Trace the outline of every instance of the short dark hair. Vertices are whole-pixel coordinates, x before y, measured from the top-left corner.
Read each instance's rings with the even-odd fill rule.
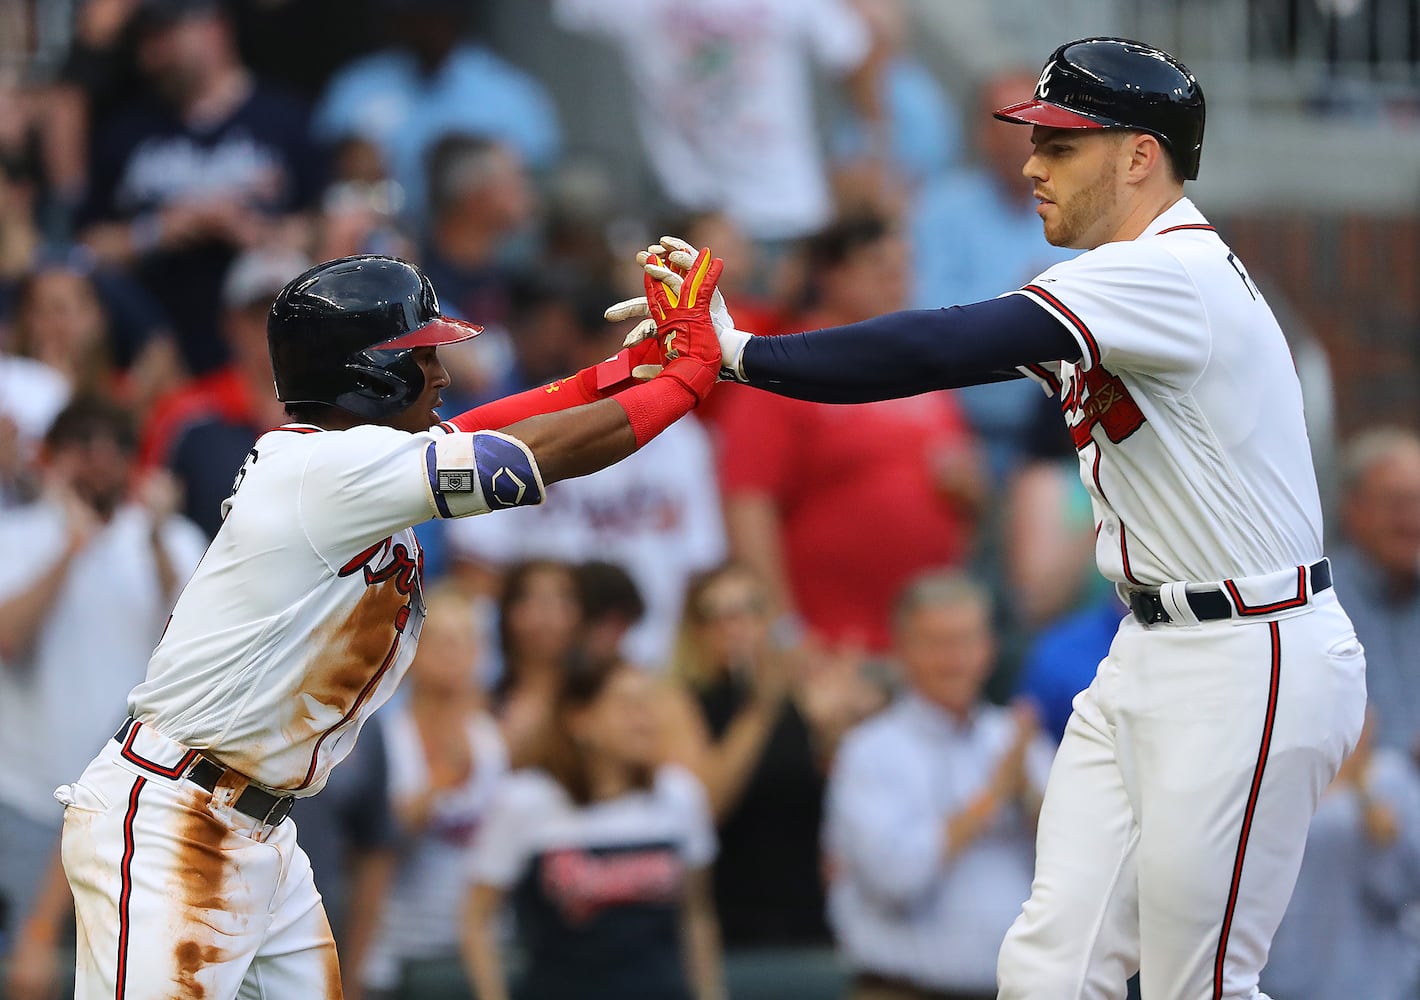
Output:
[[[808,239],[805,248],[808,264],[814,270],[839,266],[847,261],[857,250],[875,243],[892,233],[894,227],[886,217],[871,212],[860,212],[837,220]]]
[[[599,621],[611,616],[618,616],[634,624],[645,615],[646,607],[640,591],[630,574],[621,566],[607,561],[591,560],[578,565],[575,570],[575,580],[585,619],[590,622]]]
[[[291,402],[285,404],[284,409],[287,416],[294,422],[319,425],[330,416],[331,412],[338,408],[331,404],[316,402]]]
[[[107,397],[96,395],[81,395],[73,399],[55,418],[46,432],[43,444],[48,451],[56,451],[70,446],[87,444],[97,439],[108,439],[126,453],[131,454],[137,450],[137,438],[136,421],[129,410]]]

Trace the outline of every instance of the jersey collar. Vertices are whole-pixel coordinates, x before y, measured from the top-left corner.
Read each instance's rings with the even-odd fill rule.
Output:
[[[1141,237],[1158,235],[1166,230],[1182,226],[1210,226],[1209,221],[1197,208],[1189,198],[1183,197],[1160,215],[1147,227]]]

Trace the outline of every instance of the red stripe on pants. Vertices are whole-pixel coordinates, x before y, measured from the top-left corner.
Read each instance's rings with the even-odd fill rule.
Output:
[[[136,779],[130,794],[123,827],[124,841],[124,852],[121,863],[121,888],[118,904],[118,950],[115,981],[116,985],[115,1000],[123,1000],[126,992],[127,958],[129,931],[129,905],[132,892],[131,865],[135,847],[133,831],[133,824],[141,791],[148,780],[140,777]]]
[[[1268,622],[1271,646],[1270,685],[1266,714],[1256,763],[1237,848],[1229,893],[1214,964],[1212,1000],[1221,1000],[1223,991],[1224,969],[1227,946],[1240,886],[1247,845],[1268,757],[1276,713],[1280,675],[1280,638],[1278,621]]]

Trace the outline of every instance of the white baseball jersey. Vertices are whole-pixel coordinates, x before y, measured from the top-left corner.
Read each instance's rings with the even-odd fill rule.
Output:
[[[1181,199],[1134,240],[1107,244],[1051,268],[1018,292],[1047,309],[1079,342],[1080,361],[1027,366],[1029,375],[1060,396],[1096,513],[1099,569],[1123,588],[1156,588],[1168,618],[1148,624],[1126,616],[1089,687],[1078,695],[1054,762],[1038,822],[1036,868],[1031,897],[1004,940],[997,965],[1000,1000],[1123,1000],[1125,980],[1137,970],[1142,994],[1156,1000],[1260,1000],[1258,977],[1295,880],[1315,803],[1358,738],[1364,714],[1364,654],[1323,568],[1321,516],[1297,378],[1283,333],[1242,265],[1189,201]],[[1228,596],[1228,618],[1196,615],[1188,594],[1215,588]]]
[[[1175,581],[1212,582],[1269,573],[1314,562],[1322,555],[1321,509],[1302,412],[1301,391],[1284,334],[1243,266],[1188,198],[1179,200],[1135,240],[1107,244],[1052,267],[1016,293],[1031,298],[1058,318],[1080,343],[1081,361],[1033,365],[1023,370],[1061,400],[1096,514],[1098,567],[1107,578],[1128,585],[1156,586]]]
[[[321,789],[332,767],[348,753],[366,719],[389,698],[412,660],[425,614],[420,589],[422,554],[410,526],[435,517],[462,516],[542,501],[543,483],[527,446],[498,432],[452,433],[440,426],[416,435],[373,424],[336,432],[294,423],[267,433],[256,442],[224,507],[224,523],[180,598],[143,681],[129,696],[129,713],[173,741],[210,754],[265,787],[305,796]]]

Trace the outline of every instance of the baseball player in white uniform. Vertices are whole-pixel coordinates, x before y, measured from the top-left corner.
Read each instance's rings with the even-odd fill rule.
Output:
[[[1204,126],[1204,95],[1190,72],[1167,52],[1123,39],[1091,38],[1065,44],[1048,61],[1031,99],[996,112],[1002,120],[1033,125],[1033,152],[1025,166],[1050,243],[1088,251],[997,299],[944,309],[893,314],[855,325],[780,337],[754,337],[736,329],[720,301],[712,307],[729,375],[774,392],[822,401],[857,402],[1027,375],[1060,399],[1095,510],[1098,565],[1131,607],[1091,686],[1078,696],[1051,775],[1040,819],[1033,893],[1003,943],[998,964],[1000,1000],[1118,1000],[1137,969],[1144,1000],[1230,1000],[1258,997],[1258,977],[1297,875],[1312,809],[1360,734],[1365,702],[1363,652],[1332,588],[1298,382],[1283,333],[1242,263],[1184,193],[1183,182],[1197,176]],[[669,237],[653,248],[675,269],[691,263],[685,245]],[[654,276],[674,277],[658,255],[643,262]],[[644,308],[633,299],[608,311],[613,318]]]
[[[129,719],[78,779],[55,793],[65,805],[62,860],[74,894],[78,929],[77,998],[122,1000],[340,997],[342,988],[330,930],[289,812],[294,801],[318,791],[375,709],[388,699],[414,655],[423,619],[420,549],[411,526],[434,517],[460,517],[540,502],[547,483],[594,471],[623,458],[691,409],[714,385],[721,359],[705,302],[721,266],[706,255],[684,295],[647,282],[675,333],[648,350],[634,348],[563,381],[490,404],[443,423],[434,411],[448,379],[435,347],[473,337],[479,328],[442,317],[431,284],[415,266],[387,257],[362,256],[324,263],[294,279],[276,299],[267,325],[278,394],[295,420],[260,437],[237,476],[221,528],[178,602],[144,680],[129,696]],[[632,373],[640,362],[663,366]]]

